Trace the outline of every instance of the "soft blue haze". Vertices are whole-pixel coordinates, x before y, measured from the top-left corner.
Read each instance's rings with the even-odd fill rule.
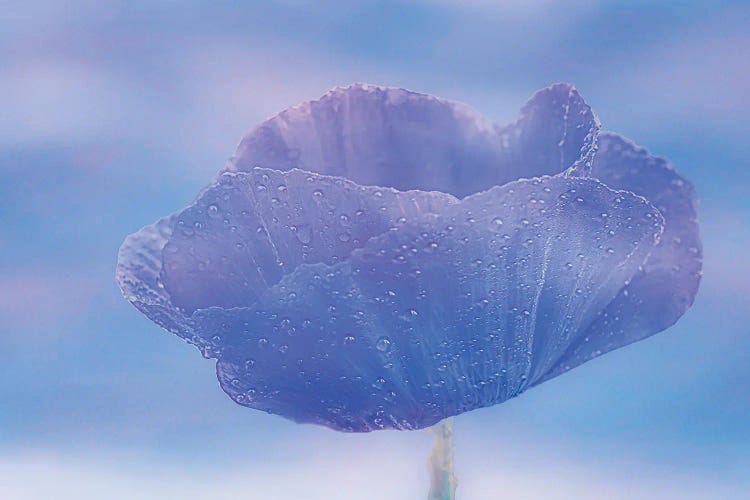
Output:
[[[746,31],[750,12],[743,2],[681,3],[584,2],[562,8],[550,2],[424,2],[406,4],[288,1],[252,7],[218,3],[25,2],[3,7],[0,17],[0,220],[6,230],[0,238],[0,336],[4,362],[0,371],[0,493],[7,497],[103,497],[161,497],[194,489],[197,496],[275,487],[292,499],[304,484],[310,498],[412,498],[422,496],[427,474],[423,462],[430,438],[421,432],[344,436],[310,426],[299,426],[234,405],[215,384],[212,363],[196,359],[193,350],[153,325],[122,301],[113,279],[116,253],[124,235],[185,205],[225,163],[245,131],[290,104],[314,98],[333,86],[363,80],[399,86],[465,101],[499,124],[511,119],[532,91],[556,81],[573,81],[607,128],[633,138],[656,154],[668,157],[696,186],[705,252],[704,281],[693,308],[668,332],[596,360],[499,407],[465,414],[456,421],[458,473],[464,498],[493,498],[498,490],[540,498],[716,498],[739,498],[748,487],[750,344],[748,333],[750,178],[747,153],[750,40]]]

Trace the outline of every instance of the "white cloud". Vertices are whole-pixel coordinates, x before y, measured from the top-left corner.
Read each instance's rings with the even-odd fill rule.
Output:
[[[126,82],[104,72],[101,68],[73,61],[55,61],[35,60],[28,62],[9,64],[0,73],[0,93],[3,99],[3,111],[5,118],[0,126],[0,144],[33,141],[37,143],[65,143],[90,141],[118,133],[118,127],[132,108],[131,97],[134,91]]]
[[[73,273],[69,275],[55,274],[28,274],[5,275],[0,278],[0,314],[2,329],[0,333],[0,344],[8,342],[25,342],[51,340],[61,333],[60,326],[63,321],[82,316],[91,305],[96,295],[101,289],[100,283],[81,276],[85,273]]]
[[[420,438],[404,437],[404,446],[392,446],[397,440],[391,435],[380,442],[377,436],[345,436],[328,434],[328,439],[317,442],[286,443],[287,449],[280,455],[272,450],[265,457],[255,449],[246,460],[236,457],[232,462],[205,463],[193,456],[188,460],[174,455],[159,458],[143,455],[100,452],[85,454],[33,451],[0,456],[0,497],[27,499],[154,499],[269,498],[282,499],[368,500],[425,498],[428,485],[426,458],[430,444],[425,432]],[[487,500],[508,498],[541,499],[657,499],[672,498],[691,499],[740,498],[750,484],[732,471],[698,473],[664,465],[629,462],[606,457],[581,458],[553,446],[545,451],[509,446],[498,449],[495,456],[482,456],[462,448],[458,441],[458,498]]]

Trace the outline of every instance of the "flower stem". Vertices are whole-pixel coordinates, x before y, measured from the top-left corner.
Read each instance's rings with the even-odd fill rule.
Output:
[[[431,482],[428,500],[455,500],[455,493],[457,485],[457,480],[454,473],[453,418],[450,416],[431,428],[434,434],[434,444],[429,459],[428,464]]]

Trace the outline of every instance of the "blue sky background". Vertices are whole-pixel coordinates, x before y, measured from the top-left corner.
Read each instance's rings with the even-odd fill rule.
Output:
[[[531,1],[452,0],[434,1],[125,2],[28,0],[0,2],[0,424],[0,498],[202,498],[409,499],[426,497],[429,432],[346,435],[311,426],[302,426],[237,406],[221,392],[209,361],[174,336],[160,330],[121,298],[113,277],[117,250],[125,235],[188,203],[225,163],[244,133],[269,115],[337,86],[357,81],[400,86],[465,102],[497,122],[508,121],[535,90],[557,81],[573,82],[598,114],[605,128],[624,134],[659,155],[667,156],[696,186],[701,199],[700,220],[705,248],[704,282],[694,306],[676,326],[652,338],[599,358],[508,403],[459,416],[455,424],[460,498],[745,498],[750,488],[750,100],[750,7],[747,2]]]

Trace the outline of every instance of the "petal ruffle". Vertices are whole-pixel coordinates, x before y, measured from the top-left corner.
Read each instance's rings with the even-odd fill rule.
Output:
[[[207,357],[217,357],[221,347],[216,332],[196,326],[193,312],[213,306],[239,307],[252,305],[261,294],[303,263],[334,264],[346,259],[354,249],[362,246],[371,238],[424,214],[437,212],[458,201],[450,195],[434,192],[400,192],[390,188],[364,187],[343,179],[295,170],[284,172],[257,168],[248,173],[224,173],[218,181],[206,188],[188,208],[128,236],[121,247],[118,258],[117,279],[124,296],[148,317],[167,330],[180,336],[201,348]]]
[[[537,92],[523,108],[520,117],[511,125],[499,127],[490,123],[466,105],[400,89],[357,84],[332,90],[319,100],[307,102],[288,109],[263,123],[244,138],[228,168],[232,170],[246,171],[259,166],[285,171],[293,168],[344,177],[362,185],[388,186],[401,190],[441,191],[461,197],[522,178],[556,174],[572,167],[585,173],[594,151],[600,123],[572,85],[557,84]]]
[[[683,177],[664,159],[653,156],[627,139],[612,133],[603,133],[600,137],[599,150],[594,159],[592,175],[610,187],[630,191],[649,200],[659,211],[665,220],[664,233],[648,259],[629,284],[599,315],[580,342],[572,346],[560,364],[552,368],[543,380],[549,379],[602,353],[637,341],[659,332],[674,324],[692,304],[699,286],[702,267],[702,247],[697,220],[697,196],[691,183]]]
[[[267,291],[252,308],[201,311],[201,328],[226,332],[218,373],[223,388],[236,402],[303,422],[314,422],[340,430],[365,431],[383,428],[413,429],[428,426],[448,416],[495,404],[519,394],[549,372],[642,266],[663,228],[659,212],[641,197],[611,190],[596,180],[558,176],[515,182],[466,199],[445,209],[441,216],[427,214],[369,241],[346,261],[335,265],[304,265]]]
[[[173,305],[162,281],[162,256],[164,248],[174,231],[175,217],[171,216],[162,219],[127,237],[119,249],[116,276],[122,295],[147,317],[163,328],[198,346],[207,354],[212,351],[212,343],[196,335],[191,319]]]
[[[192,205],[175,216],[176,229],[164,248],[161,279],[174,305],[188,312],[212,306],[239,307],[251,305],[264,291],[303,263],[334,264],[347,258],[355,248],[361,247],[371,238],[424,213],[435,213],[458,200],[444,193],[415,191],[400,192],[390,188],[364,187],[344,179],[295,170],[283,172],[255,167],[250,173],[223,173],[218,182],[206,189]]]

